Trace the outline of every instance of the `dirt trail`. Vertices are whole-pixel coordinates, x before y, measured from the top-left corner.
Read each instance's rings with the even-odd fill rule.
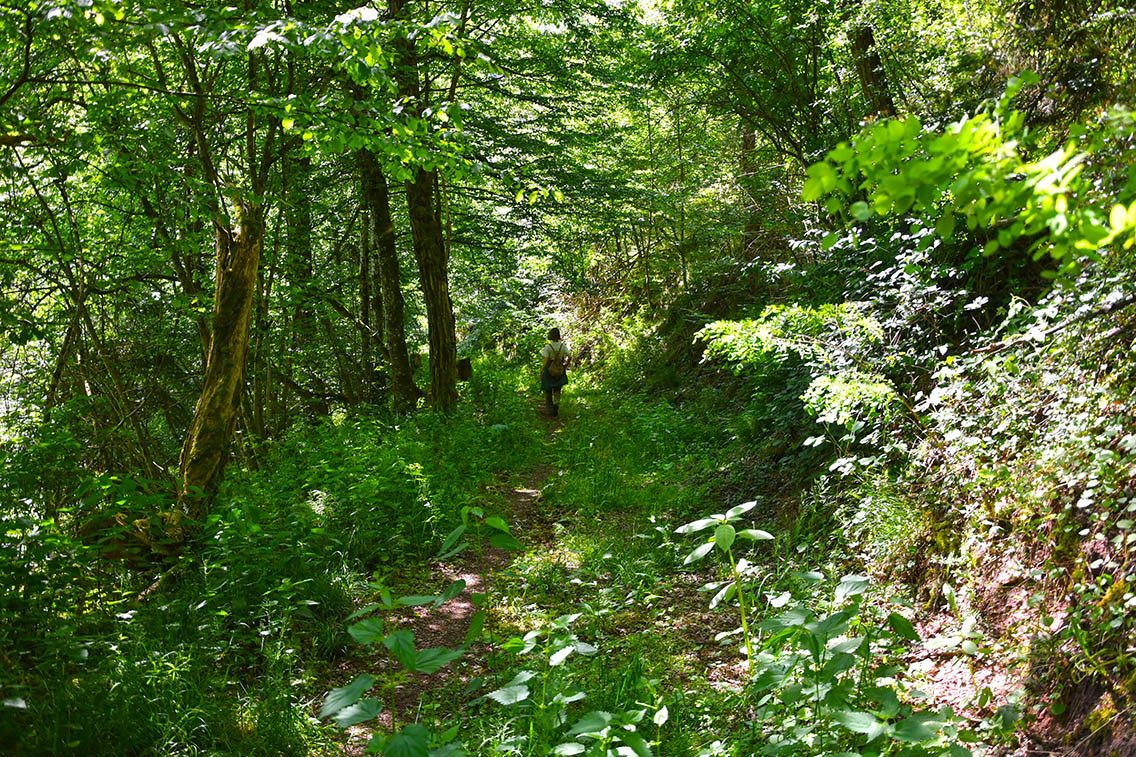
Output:
[[[430,605],[407,608],[400,613],[392,613],[386,618],[392,627],[413,631],[416,649],[461,647],[477,608],[474,603],[474,595],[490,593],[497,576],[520,553],[492,547],[479,551],[469,548],[445,562],[432,562],[429,567],[433,573],[431,591],[440,592],[457,580],[465,581],[464,591],[437,608]],[[486,645],[476,642],[462,658],[431,675],[419,674],[382,696],[384,707],[377,720],[347,728],[344,734],[343,750],[346,755],[362,755],[377,726],[386,731],[392,727],[392,711],[400,724],[416,721],[416,711],[424,693],[458,680],[463,684],[488,671]],[[487,512],[486,515],[500,515],[509,523],[512,534],[528,549],[536,545],[551,546],[554,520],[541,507],[541,490],[552,474],[552,465],[542,461],[511,484],[508,473],[502,474],[486,488],[487,501],[497,500],[503,503],[502,512]],[[348,658],[338,666],[335,686],[342,686],[362,672],[381,678],[391,664],[385,649],[354,646]],[[548,441],[553,440],[561,424],[549,418]]]

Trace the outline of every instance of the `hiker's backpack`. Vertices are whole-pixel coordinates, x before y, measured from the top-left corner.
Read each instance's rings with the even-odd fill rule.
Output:
[[[563,342],[557,349],[560,353],[550,358],[547,369],[549,376],[556,378],[564,375],[565,371],[563,349]]]

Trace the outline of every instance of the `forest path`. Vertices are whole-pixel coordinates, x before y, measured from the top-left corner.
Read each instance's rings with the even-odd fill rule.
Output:
[[[470,548],[450,560],[412,567],[387,581],[394,595],[439,594],[455,581],[464,581],[464,589],[444,605],[405,608],[387,615],[388,627],[413,631],[416,649],[460,647],[480,606],[488,605],[485,640],[473,643],[462,658],[431,675],[408,676],[382,694],[377,689],[399,669],[382,646],[364,648],[354,644],[336,674],[336,687],[365,672],[381,679],[372,693],[385,703],[378,720],[349,728],[343,745],[345,754],[362,754],[373,733],[420,721],[457,722],[479,708],[497,709],[497,703],[472,701],[508,680],[517,659],[501,649],[504,640],[547,625],[554,617],[583,612],[581,637],[596,646],[611,664],[580,668],[592,696],[605,697],[604,670],[636,669],[661,682],[658,695],[674,702],[706,692],[737,690],[746,676],[732,636],[738,618],[711,609],[704,585],[718,577],[712,561],[689,567],[678,564],[689,549],[672,538],[686,505],[678,503],[685,480],[651,481],[659,467],[647,432],[622,407],[622,398],[603,391],[581,389],[565,402],[558,418],[547,418],[535,401],[525,422],[541,446],[534,461],[519,470],[501,471],[483,490],[477,502],[488,516],[501,515],[524,549]]]
[[[519,552],[488,546],[479,550],[472,547],[447,560],[427,563],[428,577],[417,572],[394,579],[391,589],[395,594],[440,593],[457,580],[465,583],[461,592],[437,608],[430,605],[406,608],[390,617],[391,625],[413,632],[416,649],[462,647],[482,597],[492,597],[500,573],[508,568]],[[363,755],[377,725],[388,733],[396,723],[400,726],[418,720],[423,704],[435,690],[467,687],[474,678],[491,673],[490,646],[483,641],[474,643],[460,660],[431,675],[413,675],[384,695],[384,709],[375,721],[349,727],[344,733],[343,754]],[[556,468],[549,460],[552,451],[546,451],[539,463],[521,472],[502,471],[485,487],[483,508],[486,516],[499,515],[510,525],[510,531],[529,550],[551,550],[554,537],[554,521],[541,505],[541,490]],[[384,649],[353,646],[345,660],[337,667],[336,680],[344,682],[363,672],[379,676],[394,669]],[[551,449],[561,428],[560,420],[543,416],[543,406],[533,402],[533,411],[547,428],[542,442]],[[489,615],[496,611],[490,599]],[[429,581],[429,587],[421,586],[423,580]]]

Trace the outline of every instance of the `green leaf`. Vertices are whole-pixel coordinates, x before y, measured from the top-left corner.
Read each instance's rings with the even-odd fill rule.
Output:
[[[731,521],[737,518],[741,515],[753,509],[757,504],[756,500],[752,501],[749,501],[735,506],[726,511],[725,516],[727,520]]]
[[[737,536],[753,541],[759,541],[772,540],[776,537],[766,531],[758,529],[745,529],[737,532]]]
[[[529,671],[521,671],[506,685],[484,696],[507,706],[527,699],[530,694],[530,690],[526,683],[533,678],[535,674]]]
[[[585,751],[586,747],[578,742],[568,742],[558,745],[553,749],[552,754],[557,755],[576,755],[581,754]]]
[[[354,612],[345,619],[349,621],[367,614],[379,608],[380,604],[376,603],[372,603]]]
[[[636,732],[624,729],[616,729],[614,732],[622,742],[632,750],[637,757],[651,757],[652,753],[643,737]]]
[[[507,523],[499,516],[490,516],[484,521],[487,526],[503,533],[509,533],[510,529]]]
[[[372,687],[376,680],[373,676],[366,674],[361,674],[346,686],[332,689],[327,696],[319,714],[319,719],[324,719],[355,703],[368,690]]]
[[[563,647],[554,652],[549,658],[549,665],[552,667],[556,667],[563,663],[575,650],[574,644],[568,643]]]
[[[936,221],[935,229],[936,233],[940,238],[947,239],[953,235],[956,223],[954,214],[948,211]]]
[[[733,597],[737,590],[737,586],[736,582],[730,582],[715,594],[709,605],[712,610],[717,607],[722,601],[729,602]]]
[[[660,727],[666,723],[669,718],[669,710],[664,704],[655,714],[653,717],[653,721],[655,725]]]
[[[404,606],[418,606],[433,603],[439,598],[435,595],[410,595],[397,598],[398,603]]]
[[[871,210],[866,202],[862,201],[857,201],[850,206],[849,211],[854,218],[859,221],[864,222],[870,219],[872,215]]]
[[[687,523],[674,531],[678,534],[689,534],[704,530],[720,523],[720,520],[716,518],[703,518]]]
[[[852,574],[843,577],[837,587],[835,593],[837,601],[841,601],[846,598],[851,596],[855,596],[863,593],[869,583],[869,577]]]
[[[513,551],[522,550],[525,546],[511,535],[503,532],[498,532],[490,536],[489,541],[491,545],[496,548]]]
[[[689,554],[687,556],[684,561],[684,565],[692,563],[702,559],[704,557],[713,549],[714,543],[712,542],[706,542],[698,547]]]
[[[435,559],[442,559],[450,554],[450,550],[454,548],[458,541],[468,528],[463,524],[455,528],[446,538],[439,549]]]
[[[386,757],[429,757],[430,732],[420,724],[412,724],[405,727],[386,742],[382,754]]]
[[[868,733],[877,723],[877,718],[870,713],[859,711],[835,711],[832,716],[835,721],[849,730],[858,733]]]
[[[823,184],[819,178],[811,177],[805,181],[802,190],[802,199],[806,202],[814,201],[820,198],[823,193]]]
[[[444,603],[452,599],[461,593],[466,587],[466,583],[464,579],[457,579],[439,595],[435,601],[435,606],[439,606]]]
[[[736,533],[734,528],[728,524],[722,524],[715,530],[714,539],[714,544],[724,552],[728,552],[734,542]]]
[[[382,639],[383,635],[383,619],[371,618],[352,625],[348,629],[348,633],[357,641],[363,644],[371,644]]]
[[[344,708],[334,715],[333,719],[338,727],[345,728],[376,717],[382,711],[382,705],[379,700],[367,698],[359,701],[354,704]]]
[[[464,654],[465,650],[442,647],[421,650],[415,653],[412,671],[427,674],[432,674],[442,667],[458,659]]]
[[[484,626],[486,619],[488,613],[484,610],[478,610],[470,616],[470,624],[463,641],[463,646],[468,646],[474,641],[478,639]]]
[[[593,711],[586,714],[576,722],[575,726],[570,730],[568,735],[597,734],[601,732],[609,726],[613,718],[613,714],[603,711]]]
[[[402,664],[409,669],[413,670],[415,661],[415,651],[412,631],[403,629],[390,634],[383,639],[383,643]]]
[[[822,251],[829,251],[840,239],[840,234],[836,232],[830,232],[823,237],[821,244]]]
[[[921,742],[935,738],[935,732],[928,727],[927,722],[938,724],[934,715],[915,714],[895,724],[894,736],[897,740],[910,743]]]

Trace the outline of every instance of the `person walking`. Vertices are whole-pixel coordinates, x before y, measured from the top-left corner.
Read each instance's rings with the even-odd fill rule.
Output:
[[[542,349],[541,387],[545,395],[545,404],[546,414],[552,416],[558,416],[558,411],[562,386],[567,385],[567,377],[566,368],[570,355],[567,344],[561,340],[561,336],[558,328],[552,328],[548,334],[548,342]]]

